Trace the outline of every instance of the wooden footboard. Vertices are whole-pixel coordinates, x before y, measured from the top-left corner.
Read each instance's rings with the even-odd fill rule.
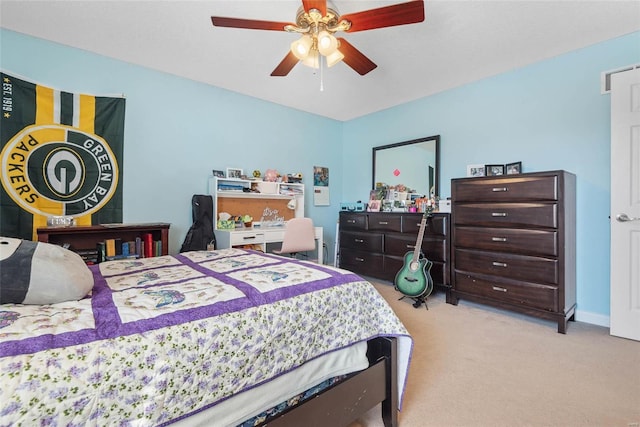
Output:
[[[367,353],[370,363],[369,368],[355,374],[319,394],[284,413],[278,417],[264,424],[270,427],[287,426],[346,426],[378,404],[382,403],[382,416],[385,427],[398,427],[398,406],[397,365],[396,357],[397,351],[397,343],[395,338],[384,338],[369,340]]]

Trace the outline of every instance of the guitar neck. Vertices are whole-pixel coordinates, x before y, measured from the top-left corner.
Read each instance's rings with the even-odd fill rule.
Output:
[[[430,214],[426,211],[425,211],[422,218],[419,231],[418,236],[415,247],[414,248],[413,259],[412,257],[413,262],[415,262],[419,259],[421,247],[421,245],[423,238],[427,220],[429,215]]]

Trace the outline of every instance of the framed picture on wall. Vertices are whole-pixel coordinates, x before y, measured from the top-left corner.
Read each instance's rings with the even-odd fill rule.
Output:
[[[516,162],[512,163],[506,164],[506,174],[509,175],[519,174],[522,173],[522,162]]]
[[[226,171],[226,178],[232,178],[239,179],[241,178],[243,174],[243,170],[242,169],[234,168],[227,168]]]
[[[504,175],[505,173],[505,166],[503,165],[489,164],[485,166],[485,175],[488,176],[495,176]]]

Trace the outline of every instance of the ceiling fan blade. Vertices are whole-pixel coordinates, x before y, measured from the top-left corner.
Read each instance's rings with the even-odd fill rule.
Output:
[[[285,31],[285,26],[293,24],[286,22],[266,21],[246,19],[212,16],[211,18],[213,26],[224,27],[264,30]]]
[[[425,18],[423,0],[412,0],[412,1],[350,14],[342,15],[341,19],[347,20],[352,23],[351,28],[346,32],[354,32],[400,25],[422,22]]]
[[[324,17],[326,14],[326,0],[302,0],[303,5],[304,9],[307,13],[312,9],[316,9],[320,11],[321,15]]]
[[[290,51],[280,63],[274,70],[271,74],[271,76],[286,76],[293,68],[299,61],[297,57]]]
[[[339,44],[338,50],[344,55],[343,61],[349,66],[361,75],[365,75],[377,67],[378,66],[374,63],[357,49],[343,38],[338,38]]]

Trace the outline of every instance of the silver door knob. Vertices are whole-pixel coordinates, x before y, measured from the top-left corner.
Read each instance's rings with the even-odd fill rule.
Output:
[[[616,216],[616,220],[620,222],[635,221],[639,221],[640,219],[640,218],[633,217],[629,217],[626,213],[622,213],[617,215]]]

